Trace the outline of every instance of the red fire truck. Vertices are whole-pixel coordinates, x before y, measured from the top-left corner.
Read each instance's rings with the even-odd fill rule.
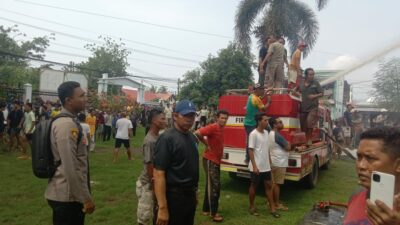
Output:
[[[319,122],[317,127],[313,132],[313,142],[312,146],[306,147],[306,140],[305,133],[300,131],[299,109],[301,100],[289,94],[275,94],[270,97],[272,101],[267,111],[267,115],[279,117],[284,122],[284,128],[280,133],[294,146],[294,150],[290,152],[289,161],[289,166],[286,171],[286,179],[293,181],[303,181],[306,187],[311,188],[315,187],[317,183],[320,168],[326,169],[328,168],[332,150],[330,141],[325,132],[331,131],[330,111],[325,106],[319,105]],[[232,90],[220,98],[219,105],[219,109],[225,109],[229,111],[230,115],[226,126],[224,130],[224,153],[221,165],[221,170],[229,172],[231,177],[249,177],[250,173],[245,162],[246,134],[243,123],[245,114],[248,95],[241,90]]]

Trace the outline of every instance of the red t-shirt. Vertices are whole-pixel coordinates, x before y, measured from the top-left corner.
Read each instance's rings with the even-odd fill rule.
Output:
[[[348,203],[348,209],[345,216],[344,221],[344,225],[372,225],[372,224],[367,217],[366,209],[367,190],[364,189],[364,190],[357,193],[353,195],[350,199]]]
[[[199,131],[202,136],[206,136],[209,148],[206,149],[203,155],[203,157],[217,164],[221,164],[221,159],[223,155],[223,146],[224,140],[223,129],[219,124],[215,123],[214,123],[200,129]]]

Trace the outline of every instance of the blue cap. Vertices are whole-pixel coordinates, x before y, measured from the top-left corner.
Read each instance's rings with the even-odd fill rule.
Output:
[[[190,101],[185,99],[186,100],[183,100],[179,101],[175,108],[175,112],[180,114],[182,115],[186,115],[190,113],[195,113],[196,111],[196,109],[194,103]]]

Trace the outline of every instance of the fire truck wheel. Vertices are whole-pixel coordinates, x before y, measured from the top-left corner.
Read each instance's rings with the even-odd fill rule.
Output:
[[[313,164],[311,173],[307,175],[304,179],[304,184],[307,189],[313,189],[317,185],[319,173],[319,165],[317,157],[315,156],[313,159]]]

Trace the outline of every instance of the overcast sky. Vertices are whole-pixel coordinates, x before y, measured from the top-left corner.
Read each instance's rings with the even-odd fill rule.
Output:
[[[49,35],[52,30],[57,32],[46,55],[47,60],[66,63],[70,61],[79,62],[86,60],[83,56],[89,56],[90,52],[84,49],[84,45],[94,40],[101,34],[121,37],[129,48],[133,49],[129,61],[130,65],[129,72],[143,76],[154,76],[177,79],[188,70],[196,68],[200,62],[206,59],[209,54],[216,55],[219,49],[226,47],[234,36],[234,18],[239,0],[148,0],[144,1],[132,0],[76,0],[62,1],[40,0],[0,0],[0,24],[6,26],[20,23],[18,28],[30,38],[37,36]],[[316,12],[320,25],[320,34],[316,45],[311,53],[304,61],[302,67],[312,67],[318,70],[325,69],[345,69],[375,54],[384,48],[400,41],[400,29],[398,29],[400,20],[400,0],[331,0],[323,11],[317,12],[314,0],[303,0]],[[376,62],[345,76],[347,80],[354,85],[355,98],[359,100],[367,99],[370,90],[370,82],[356,84],[359,82],[372,80],[377,67]],[[69,10],[58,9],[53,7],[65,8],[127,19],[123,20],[80,13]],[[385,56],[387,57],[400,56],[400,50],[395,50]],[[165,84],[171,89],[177,88],[175,83],[154,83],[158,85]],[[257,45],[253,43],[253,54],[257,54]],[[48,22],[38,20],[31,17],[39,18]],[[37,29],[25,25],[37,26]],[[60,24],[48,23],[51,21]]]

